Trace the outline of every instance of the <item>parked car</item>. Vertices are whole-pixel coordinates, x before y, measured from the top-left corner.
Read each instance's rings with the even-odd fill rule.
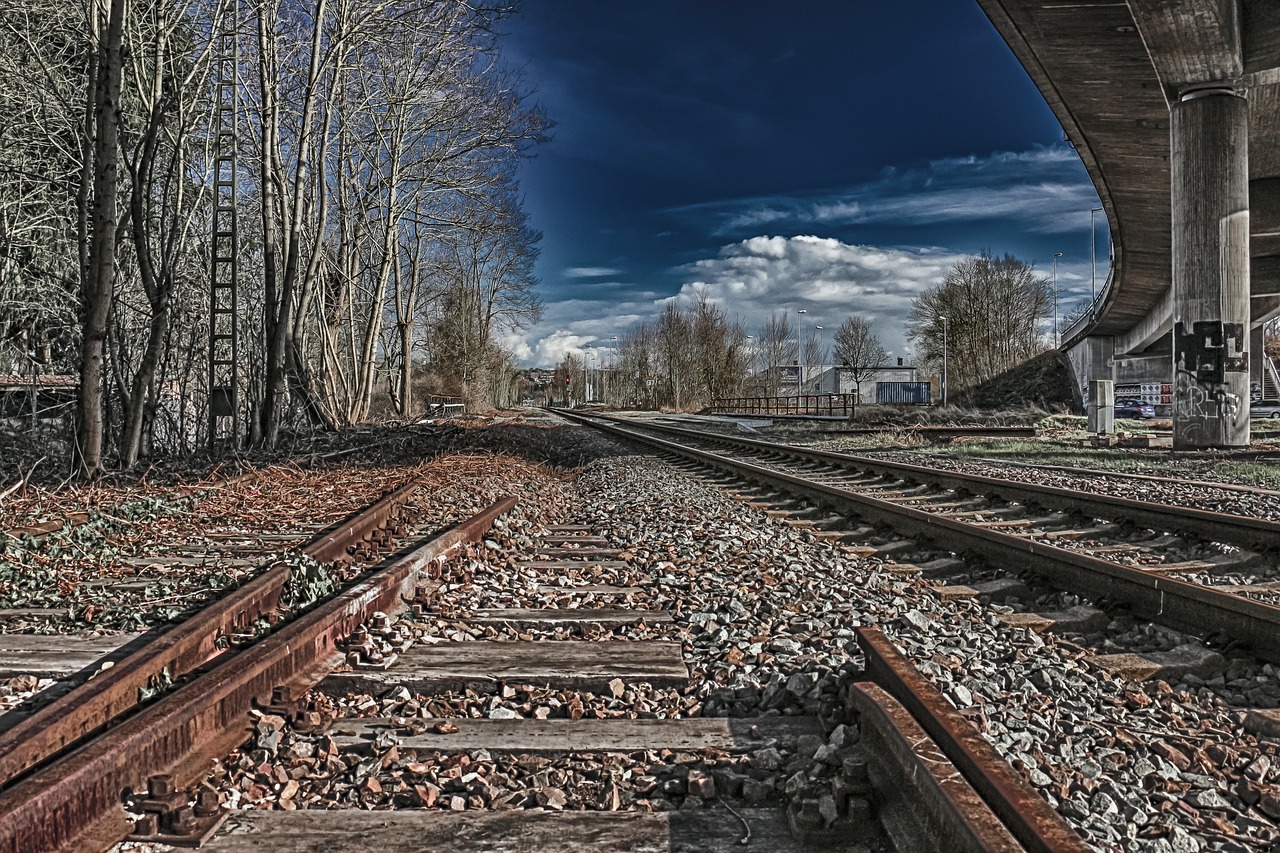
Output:
[[[1118,418],[1148,419],[1156,417],[1154,405],[1138,399],[1123,399],[1115,401],[1114,410],[1114,415]]]
[[[1280,418],[1280,399],[1270,398],[1252,402],[1250,408],[1250,414],[1251,418]]]

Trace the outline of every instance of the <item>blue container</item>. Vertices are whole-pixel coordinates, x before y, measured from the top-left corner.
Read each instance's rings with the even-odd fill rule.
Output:
[[[876,382],[876,404],[905,405],[931,405],[931,384],[927,382]]]

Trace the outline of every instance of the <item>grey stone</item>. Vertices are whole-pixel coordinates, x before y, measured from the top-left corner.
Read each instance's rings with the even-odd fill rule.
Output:
[[[520,718],[520,714],[514,710],[499,706],[492,709],[488,714],[488,719],[503,720],[508,720]]]
[[[775,796],[774,785],[770,782],[748,778],[743,781],[742,795],[745,801],[753,805],[760,805],[770,802]]]
[[[776,748],[768,747],[752,753],[749,760],[751,765],[754,769],[769,771],[775,771],[781,768],[782,764],[782,759],[781,755]]]

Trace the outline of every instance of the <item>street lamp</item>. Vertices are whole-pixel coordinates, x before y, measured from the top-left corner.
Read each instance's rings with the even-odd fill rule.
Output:
[[[1096,227],[1095,223],[1096,217],[1096,213],[1104,210],[1101,207],[1091,208],[1091,304],[1096,298]]]
[[[822,352],[821,341],[821,333],[825,328],[821,325],[816,325],[813,327],[815,332],[818,346],[819,360],[819,383],[822,375],[821,352]],[[814,391],[818,391],[816,387]]]
[[[1058,258],[1062,256],[1061,252],[1053,254],[1053,281],[1054,329],[1055,349],[1060,346],[1058,316],[1058,290],[1056,280]]]
[[[944,327],[943,358],[943,364],[941,388],[944,408],[947,404],[947,388],[948,384],[947,367],[948,331],[948,318],[944,316],[940,318]]]
[[[802,359],[802,349],[803,345],[801,336],[802,322],[799,318],[797,321],[797,347],[796,364],[798,368],[799,376],[799,382],[797,388],[797,396],[803,391],[803,384],[805,380],[804,371],[804,365]],[[807,309],[797,309],[797,315],[807,315]]]

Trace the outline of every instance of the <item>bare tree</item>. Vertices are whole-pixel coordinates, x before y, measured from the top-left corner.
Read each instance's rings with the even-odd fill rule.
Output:
[[[657,366],[660,372],[663,397],[666,403],[678,411],[682,411],[694,400],[697,377],[697,353],[693,331],[693,323],[675,303],[668,301],[654,326],[656,342]]]
[[[829,352],[827,348],[823,346],[817,330],[811,328],[802,343],[801,352],[801,361],[804,366],[803,373],[807,381],[814,381],[817,377],[819,371],[828,359]]]
[[[1007,254],[998,259],[986,250],[980,256],[960,260],[940,285],[922,292],[914,301],[908,327],[909,336],[919,344],[922,361],[941,363],[945,325],[949,381],[953,387],[966,388],[980,384],[1038,354],[1044,348],[1038,332],[1039,322],[1049,314],[1052,304],[1052,290],[1048,279],[1037,277],[1033,266]]]
[[[766,396],[779,396],[782,381],[783,367],[797,363],[798,352],[794,329],[786,312],[779,312],[771,315],[757,335],[757,341],[765,382]]]
[[[87,264],[86,246],[77,243],[79,196],[90,188],[82,179],[87,154],[85,130],[89,51],[82,8],[53,0],[13,0],[0,7],[0,160],[0,373],[61,371],[71,367],[77,333],[77,292]]]
[[[519,5],[429,0],[405,5],[378,0],[254,0],[240,46],[251,81],[241,93],[248,106],[237,185],[242,205],[255,216],[240,221],[241,416],[249,416],[252,440],[269,445],[299,413],[325,427],[368,418],[375,386],[385,378],[402,414],[411,411],[415,365],[444,364],[437,351],[451,343],[441,320],[455,315],[464,322],[469,358],[430,378],[432,390],[466,379],[481,397],[499,404],[511,398],[512,358],[499,344],[501,333],[534,321],[540,312],[532,271],[538,238],[520,209],[514,164],[547,135],[551,122],[527,101],[520,75],[501,65],[496,24]],[[209,60],[228,0],[94,0],[82,7],[63,0],[13,0],[0,6],[0,340],[0,370],[29,369],[37,362],[81,373],[75,464],[85,476],[96,476],[114,461],[133,466],[160,436],[171,451],[200,439],[208,404],[201,367],[208,354],[208,245],[205,235],[212,139]]]
[[[133,467],[141,456],[144,434],[158,407],[156,380],[171,330],[171,314],[178,278],[195,259],[184,247],[190,243],[197,213],[205,212],[192,197],[199,191],[190,185],[191,155],[202,130],[204,141],[211,140],[212,109],[208,99],[197,96],[209,71],[210,42],[193,56],[184,51],[195,15],[166,1],[135,5],[129,33],[131,94],[136,101],[137,118],[132,124],[123,157],[127,167],[131,248],[149,317],[131,380],[120,387],[125,419],[120,455],[123,467]]]
[[[85,172],[90,204],[87,226],[88,256],[81,284],[80,314],[82,318],[77,443],[78,467],[82,477],[93,478],[103,472],[105,359],[108,322],[115,294],[118,232],[126,223],[130,210],[118,211],[119,136],[122,113],[121,98],[123,67],[124,0],[109,0],[93,5],[92,23],[96,50],[89,77],[91,89],[87,112],[92,116],[91,144],[86,146]]]
[[[621,337],[618,346],[618,361],[617,370],[620,380],[618,386],[622,401],[648,409],[653,407],[652,388],[655,379],[656,347],[655,333],[652,324],[643,322]]]
[[[542,308],[536,289],[537,279],[533,272],[541,234],[529,227],[526,215],[513,194],[504,189],[494,201],[493,205],[466,227],[454,230],[446,242],[445,316],[439,327],[443,335],[439,356],[449,361],[460,374],[464,396],[475,398],[476,389],[490,384],[481,374],[496,352],[493,336],[496,332],[522,330],[540,319]]]
[[[585,383],[583,375],[583,361],[572,352],[567,352],[557,366],[554,376],[554,386],[548,393],[549,400],[553,400],[560,396],[565,407],[570,407],[576,401],[585,401]]]
[[[702,295],[692,310],[692,333],[696,352],[695,357],[700,373],[699,395],[702,403],[709,404],[719,398],[739,395],[746,380],[748,352],[746,346],[747,332],[741,322],[730,322],[724,311]]]
[[[835,359],[838,364],[836,369],[849,375],[854,384],[854,398],[855,404],[851,417],[856,411],[856,403],[860,402],[860,387],[862,382],[870,378],[885,361],[887,354],[881,342],[866,319],[856,314],[845,319],[835,333]]]

